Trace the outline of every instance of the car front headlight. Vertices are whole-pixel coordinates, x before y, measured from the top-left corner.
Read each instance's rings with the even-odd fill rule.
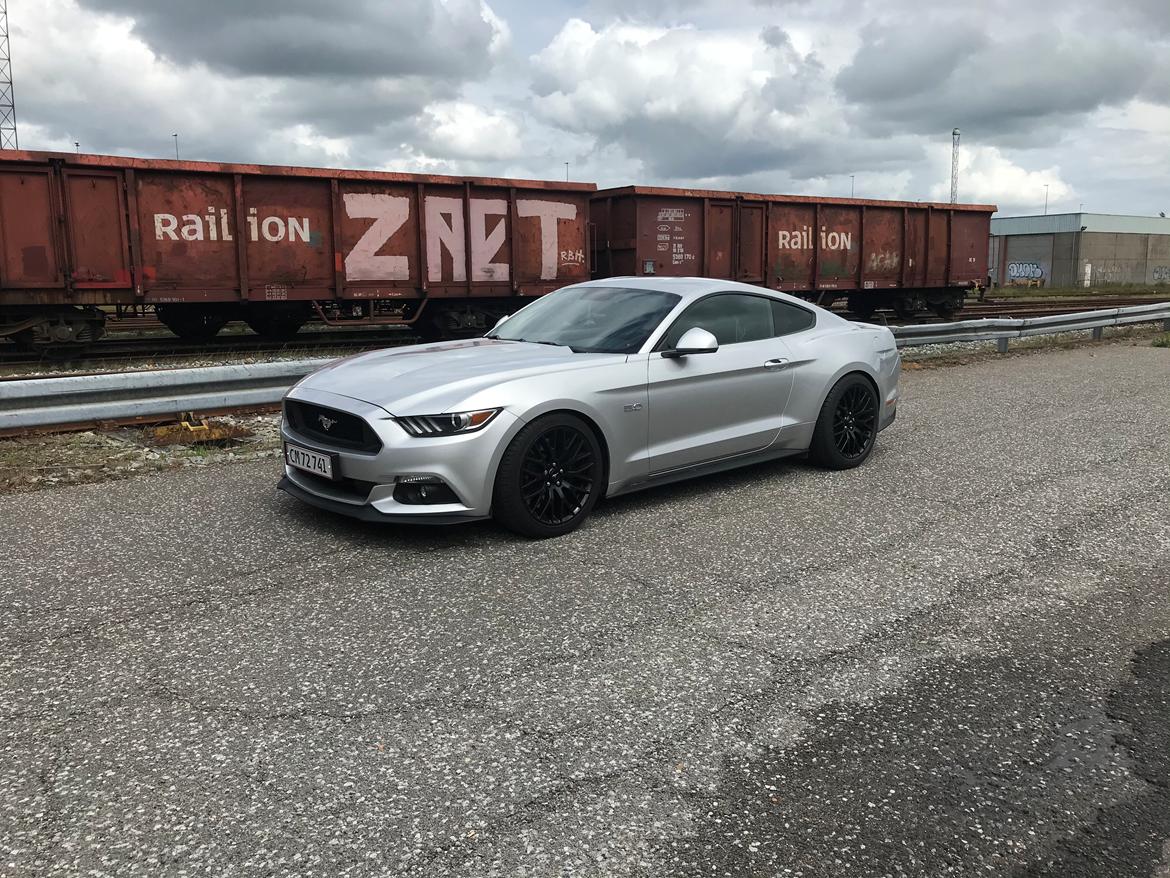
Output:
[[[473,432],[483,428],[498,414],[501,409],[497,408],[465,412],[430,415],[400,416],[394,419],[409,435],[417,437],[446,436]]]

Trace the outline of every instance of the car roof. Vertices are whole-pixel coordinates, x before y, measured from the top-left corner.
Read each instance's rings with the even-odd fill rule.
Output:
[[[588,287],[622,287],[636,289],[645,289],[673,293],[688,300],[714,292],[733,292],[740,291],[767,295],[774,298],[800,305],[806,308],[815,307],[805,300],[761,286],[724,279],[697,277],[670,277],[654,276],[650,277],[620,276],[592,280],[574,285]]]

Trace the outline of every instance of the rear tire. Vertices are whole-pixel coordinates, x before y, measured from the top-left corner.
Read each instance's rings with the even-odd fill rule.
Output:
[[[872,451],[878,430],[879,402],[873,387],[867,379],[856,373],[845,376],[830,391],[821,408],[809,450],[809,459],[819,466],[831,469],[846,469],[858,466],[866,460]]]
[[[577,528],[591,512],[603,490],[604,465],[601,447],[593,431],[581,418],[566,413],[547,415],[528,424],[514,438],[503,455],[496,474],[493,502],[493,516],[504,527],[529,538],[545,538],[563,535]]]

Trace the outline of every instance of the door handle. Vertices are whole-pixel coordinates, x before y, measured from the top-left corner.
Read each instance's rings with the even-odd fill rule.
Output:
[[[764,368],[768,370],[777,370],[782,368],[788,364],[789,360],[785,358],[777,358],[765,361]]]

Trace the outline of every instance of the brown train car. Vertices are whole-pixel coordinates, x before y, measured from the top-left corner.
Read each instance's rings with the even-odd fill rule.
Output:
[[[878,308],[891,308],[905,318],[927,307],[947,318],[962,307],[967,291],[981,287],[986,281],[989,224],[994,205],[947,204],[810,197],[632,186],[598,191],[593,195],[590,210],[594,232],[592,262],[594,277],[663,275],[725,278],[764,286],[804,297],[827,307],[844,296],[851,311],[866,319]]]
[[[479,332],[516,307],[518,297],[536,296],[589,277],[587,235],[590,184],[177,161],[5,150],[0,156],[0,334],[34,346],[82,344],[101,336],[108,307],[154,306],[161,321],[183,338],[210,338],[230,319],[243,319],[264,336],[287,336],[313,316],[331,323],[409,324],[428,336]]]

